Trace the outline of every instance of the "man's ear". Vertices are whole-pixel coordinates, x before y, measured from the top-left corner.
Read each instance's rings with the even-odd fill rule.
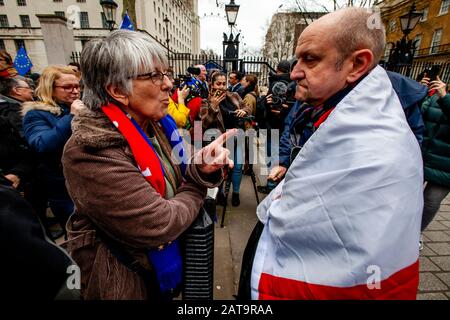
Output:
[[[362,49],[354,52],[350,58],[352,63],[352,67],[350,71],[347,76],[347,82],[352,83],[356,81],[371,70],[372,65],[374,60],[374,56],[371,50],[367,49]]]
[[[13,95],[18,96],[22,96],[20,89],[19,91],[17,87],[14,87],[10,90],[12,91]]]
[[[128,96],[119,88],[116,86],[111,84],[107,86],[106,90],[108,93],[112,98],[126,106],[128,106],[129,102]]]

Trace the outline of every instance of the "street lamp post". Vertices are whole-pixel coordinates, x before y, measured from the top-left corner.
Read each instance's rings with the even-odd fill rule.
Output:
[[[170,54],[169,43],[170,42],[169,35],[169,20],[167,15],[166,15],[163,21],[165,23],[166,31],[166,38],[167,54],[168,59]]]
[[[233,66],[232,69],[235,70],[237,69],[237,62],[239,55],[239,34],[236,35],[236,38],[233,34],[233,26],[235,25],[240,6],[236,4],[234,0],[230,0],[229,4],[225,5],[225,9],[227,18],[228,25],[230,26],[230,34],[228,37],[224,32],[223,48],[224,64],[227,60],[233,62]]]
[[[101,6],[105,17],[105,19],[109,26],[111,32],[114,28],[115,23],[116,13],[118,7],[117,3],[113,0],[101,0],[100,3]]]
[[[407,66],[407,76],[411,75],[410,74],[415,48],[415,41],[411,40],[408,40],[407,36],[415,27],[419,21],[422,16],[422,13],[416,11],[415,3],[414,2],[408,13],[401,16],[400,17],[401,26],[403,34],[404,34],[401,40],[397,41],[395,45],[392,49],[389,57],[388,68],[395,71],[396,68]]]

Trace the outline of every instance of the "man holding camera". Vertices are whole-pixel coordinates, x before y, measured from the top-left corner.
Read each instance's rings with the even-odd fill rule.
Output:
[[[421,154],[418,142],[407,123],[402,106],[385,70],[378,66],[385,44],[385,31],[383,25],[374,28],[369,21],[381,21],[379,15],[362,8],[347,8],[326,15],[310,24],[299,37],[296,52],[298,61],[290,76],[297,82],[296,99],[303,102],[300,118],[290,136],[293,146],[292,161],[285,178],[258,207],[257,213],[260,221],[250,239],[244,255],[239,296],[243,298],[262,299],[416,299],[419,279],[419,244],[420,224],[423,206],[422,189],[423,174]]]
[[[269,77],[269,90],[268,94],[265,98],[264,105],[265,106],[263,114],[261,114],[261,110],[257,110],[257,119],[260,129],[267,129],[267,149],[269,152],[268,156],[271,160],[269,166],[274,166],[278,167],[273,154],[272,153],[272,145],[278,144],[278,141],[272,143],[270,130],[278,130],[280,139],[283,131],[285,120],[295,102],[295,82],[290,79],[291,62],[287,60],[283,60],[278,63],[276,70],[276,73],[271,73]],[[275,188],[277,180],[269,175],[266,186],[258,186],[258,191],[267,194]],[[275,150],[275,151],[278,156],[278,150]],[[274,167],[272,171],[276,168]]]
[[[203,65],[196,65],[194,68],[198,69],[199,72],[196,72],[194,75],[195,78],[201,83],[202,89],[201,97],[204,99],[208,97],[209,87],[208,88],[207,77],[207,71],[205,66]]]

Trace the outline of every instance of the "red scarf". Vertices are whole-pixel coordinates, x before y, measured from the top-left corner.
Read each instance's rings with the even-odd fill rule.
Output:
[[[146,179],[157,191],[163,197],[165,196],[166,188],[164,176],[164,170],[157,154],[153,148],[151,143],[143,131],[132,117],[126,114],[118,107],[111,103],[107,106],[103,106],[102,109],[106,115],[118,129],[126,139],[130,147],[140,171]]]

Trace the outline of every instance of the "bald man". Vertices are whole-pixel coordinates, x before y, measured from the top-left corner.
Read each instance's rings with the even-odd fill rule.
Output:
[[[257,214],[260,221],[254,231],[244,254],[239,295],[241,298],[264,299],[415,299],[418,286],[420,221],[423,205],[422,186],[423,178],[421,153],[419,145],[406,120],[401,104],[385,70],[378,66],[385,44],[385,31],[379,16],[360,8],[347,8],[324,16],[308,26],[299,37],[296,50],[298,61],[291,74],[291,79],[297,81],[296,99],[304,102],[295,119],[294,131],[290,135],[294,148],[291,153],[291,164],[284,179],[258,207]]]

